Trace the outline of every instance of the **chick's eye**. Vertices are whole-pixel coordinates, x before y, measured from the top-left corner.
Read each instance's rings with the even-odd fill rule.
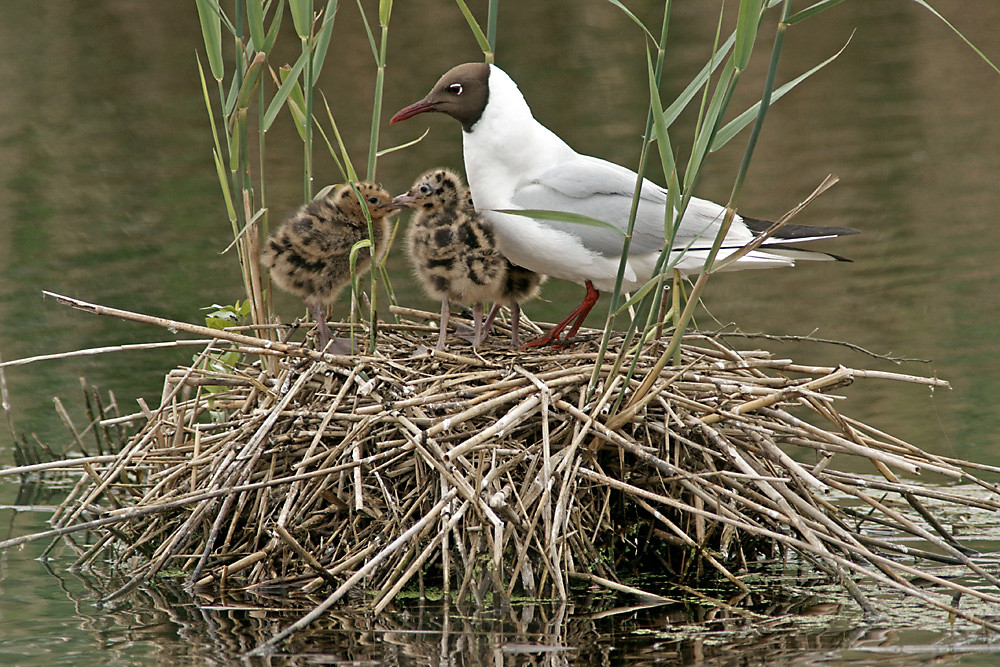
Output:
[[[374,196],[368,198],[368,201],[373,204],[377,204],[378,202],[378,198]]]
[[[425,184],[426,185],[421,185],[419,189],[420,193],[426,195],[431,193],[433,189],[429,186]]]
[[[450,92],[456,95],[461,95],[463,91],[463,86],[458,83],[454,83],[449,85],[447,89]]]

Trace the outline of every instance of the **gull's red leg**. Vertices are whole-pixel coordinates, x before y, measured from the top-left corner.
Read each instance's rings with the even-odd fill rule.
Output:
[[[526,343],[522,348],[537,347],[561,343],[559,335],[572,322],[568,337],[574,336],[578,331],[584,320],[599,298],[599,291],[595,288],[589,279],[586,283],[587,293],[582,303],[573,310],[568,316],[558,323],[548,332],[542,336]]]

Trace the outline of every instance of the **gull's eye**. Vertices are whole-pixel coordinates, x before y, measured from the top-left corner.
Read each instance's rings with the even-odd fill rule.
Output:
[[[378,202],[378,198],[374,196],[368,198],[368,201],[373,204],[377,204]]]
[[[431,194],[433,190],[429,185],[424,184],[420,186],[419,190],[422,195],[426,195]]]
[[[450,92],[456,95],[461,95],[463,91],[463,86],[459,83],[454,83],[449,85],[447,89]]]

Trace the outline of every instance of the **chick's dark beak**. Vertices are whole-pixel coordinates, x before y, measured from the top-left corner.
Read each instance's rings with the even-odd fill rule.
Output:
[[[398,196],[393,199],[393,204],[397,205],[400,208],[409,207],[417,201],[418,197],[411,192],[407,192]]]
[[[384,211],[391,212],[407,208],[410,205],[407,203],[401,203],[397,201],[399,198],[398,196],[397,198],[389,202],[384,203],[377,205],[376,209],[377,208]]]

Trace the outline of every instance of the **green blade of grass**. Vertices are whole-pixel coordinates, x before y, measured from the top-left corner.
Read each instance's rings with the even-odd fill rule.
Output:
[[[615,6],[619,9],[638,26],[639,26],[651,41],[655,43],[656,39],[644,24],[623,4],[618,0],[606,0],[611,4]]]
[[[428,127],[422,135],[408,142],[384,149],[377,152],[377,157],[381,157],[390,153],[400,150],[408,148],[420,142],[429,134],[430,128]]]
[[[264,21],[264,0],[246,0],[247,19],[253,46],[255,49],[262,50],[265,42]]]
[[[236,112],[233,116],[233,122],[231,134],[230,153],[230,170],[233,174],[240,172],[239,167],[243,151],[241,150],[243,145],[242,139],[245,134],[247,115],[247,108],[238,108]]]
[[[313,4],[313,0],[288,0],[289,5],[292,15],[294,27],[297,34],[303,40],[309,37],[311,33],[312,22]]]
[[[733,54],[735,59],[734,63],[737,69],[741,71],[746,69],[753,51],[764,0],[741,0],[737,19],[736,40]]]
[[[756,104],[746,110],[719,130],[711,146],[709,151],[717,151],[754,120],[759,113],[760,105],[759,100]],[[842,54],[849,44],[853,35],[853,33],[843,47],[830,57],[799,76],[776,89],[771,96],[770,103],[774,103],[800,83],[814,74],[832,62]]]
[[[250,99],[257,90],[266,56],[263,52],[258,52],[245,73],[242,84],[238,93],[236,105],[238,109],[245,109],[249,107]]]
[[[480,48],[490,61],[489,57],[492,53],[489,40],[481,28],[464,0],[456,0],[456,3],[464,16]]]
[[[303,52],[290,70],[269,104],[261,123],[265,132],[270,128],[292,90],[298,83],[298,78],[308,58],[308,52]]]
[[[212,135],[214,148],[221,155],[222,150],[218,131],[212,108],[211,98],[207,88],[207,81],[205,77],[203,65],[197,53],[196,54],[196,59],[198,66],[199,76],[203,94],[203,98],[205,103]]]
[[[329,152],[334,161],[339,173],[344,181],[350,180],[349,176],[323,128],[316,118],[314,117],[315,126],[328,149]],[[328,191],[334,187],[333,185],[327,185],[314,196],[315,200],[323,197]]]
[[[266,53],[270,53],[276,40],[280,29],[282,18],[284,14],[284,8],[285,0],[279,0],[278,5],[274,11],[271,25],[265,37],[263,46],[259,48]]]
[[[235,223],[237,216],[230,189],[228,176],[226,172],[226,168],[218,151],[213,148],[213,156],[228,215],[231,222]],[[238,233],[236,229],[234,225],[234,233]]]
[[[1000,75],[1000,69],[977,47],[968,39],[953,25],[936,10],[924,0],[912,0],[912,1],[925,8],[949,28],[985,62],[995,71]]]
[[[288,93],[286,100],[286,104],[292,117],[293,122],[300,137],[304,142],[306,140],[305,125],[305,102],[300,85],[296,79],[291,85],[291,89]],[[291,67],[286,65],[280,68],[277,74],[271,69],[272,79],[279,88],[287,81],[291,73]]]
[[[358,182],[357,174],[336,123],[325,94],[321,93],[330,123],[339,147],[340,152],[348,178],[352,182]]]
[[[222,51],[221,20],[221,10],[217,0],[196,0],[197,8],[206,52],[213,78],[218,82],[222,81],[224,74],[224,65]]]
[[[822,0],[800,11],[789,17],[787,21],[788,25],[796,24],[832,7],[842,3],[845,0]]]
[[[312,67],[311,85],[315,86],[321,72],[331,38],[335,15],[339,6],[337,0],[328,0],[324,14],[323,21],[316,36],[313,56]]]
[[[663,171],[667,184],[668,194],[671,190],[676,193],[679,186],[676,176],[676,166],[673,155],[665,116],[660,101],[651,53],[647,49],[647,69],[650,98],[652,110],[653,128]],[[669,216],[673,209],[671,205],[667,212]],[[666,239],[670,240],[672,234],[668,234]]]
[[[600,228],[615,232],[617,234],[624,237],[625,233],[617,227],[607,222],[601,220],[578,214],[560,211],[537,209],[490,209],[496,212],[504,213],[532,218],[549,220],[568,223],[579,224]]]
[[[375,38],[364,10],[361,0],[356,0],[358,8],[372,53],[375,60],[378,61],[378,49]]]
[[[726,56],[732,48],[735,41],[735,32],[725,41],[706,64],[678,96],[663,112],[665,125],[669,127],[708,81],[711,76],[725,60]]]

